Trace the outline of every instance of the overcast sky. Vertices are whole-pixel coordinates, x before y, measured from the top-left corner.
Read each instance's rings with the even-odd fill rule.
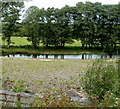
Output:
[[[45,8],[45,9],[49,7],[61,8],[65,6],[65,5],[74,6],[76,6],[74,5],[78,2],[84,2],[89,1],[94,3],[97,2],[101,2],[103,4],[118,4],[118,3],[120,0],[33,0],[31,1],[30,1],[26,3],[25,4],[25,9],[29,9],[27,8],[31,6],[36,6],[40,8]]]

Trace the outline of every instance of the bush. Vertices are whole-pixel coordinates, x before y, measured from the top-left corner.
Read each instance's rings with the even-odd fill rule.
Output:
[[[90,96],[97,96],[99,99],[100,100],[104,99],[105,94],[108,92],[113,93],[117,98],[120,93],[119,90],[119,81],[118,66],[116,62],[112,62],[104,60],[98,60],[94,62],[92,66],[92,68],[91,66],[85,74],[83,78],[84,88]]]
[[[32,107],[42,107],[40,108],[45,107],[43,108],[47,107],[46,108],[52,107],[55,108],[59,107],[57,108],[62,107],[77,107],[82,106],[77,103],[73,101],[72,101],[70,97],[64,94],[57,95],[56,93],[52,93],[54,94],[49,94],[43,97],[40,97],[39,95],[35,97],[34,101],[29,105]]]

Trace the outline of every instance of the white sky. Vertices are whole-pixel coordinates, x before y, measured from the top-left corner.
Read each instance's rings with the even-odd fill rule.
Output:
[[[97,2],[101,2],[103,4],[118,4],[118,3],[120,0],[31,0],[33,1],[26,2],[25,5],[25,10],[29,8],[28,7],[32,6],[36,6],[40,8],[44,8],[47,9],[49,7],[61,8],[65,6],[65,5],[74,6],[75,6],[76,3],[80,2],[84,2],[89,1],[94,3]]]

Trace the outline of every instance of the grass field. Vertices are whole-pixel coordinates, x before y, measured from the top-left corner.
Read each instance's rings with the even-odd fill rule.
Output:
[[[17,59],[3,58],[2,61],[2,80],[3,84],[4,82],[8,77],[9,79],[9,80],[14,82],[14,85],[12,85],[23,87],[23,91],[28,90],[31,92],[36,93],[44,93],[62,89],[63,90],[67,90],[75,86],[76,87],[81,86],[81,79],[80,79],[82,75],[92,63],[94,61],[90,60],[66,60],[44,59]]]
[[[4,53],[14,53],[12,54],[17,53],[32,54],[83,54],[81,53],[88,54],[104,54],[101,50],[89,49],[83,49],[79,48],[81,47],[81,45],[80,41],[79,41],[74,40],[76,41],[72,44],[66,44],[65,48],[63,49],[58,49],[48,48],[44,48],[42,44],[40,44],[40,48],[39,49],[35,49],[31,48],[31,42],[28,42],[26,39],[26,37],[12,37],[11,40],[12,43],[11,44],[12,48],[11,46],[8,50],[8,48],[3,48],[2,51]],[[6,45],[6,43],[2,41],[1,42],[1,38],[0,40],[1,44]]]
[[[11,45],[17,46],[24,45],[30,45],[31,43],[27,41],[27,38],[25,37],[11,37]],[[0,37],[0,42],[5,45],[7,45],[7,43],[1,40],[1,39]]]
[[[31,42],[27,41],[27,37],[11,37],[11,45],[14,46],[20,46],[27,45],[31,45]],[[66,47],[69,47],[67,46],[72,47],[80,47],[81,45],[80,41],[78,41],[74,40],[76,41],[72,44],[66,44]],[[1,40],[1,37],[0,39],[0,43],[6,45],[7,45],[7,43]],[[40,46],[43,46],[43,44],[40,44]]]
[[[43,99],[36,99],[38,104],[38,108],[42,102],[47,104],[51,104],[51,102],[56,103],[58,104],[60,101],[58,100],[59,102],[52,102],[55,100],[53,99],[56,95],[57,94],[62,94],[59,96],[61,96],[67,92],[77,92],[82,97],[88,97],[88,93],[86,93],[86,90],[82,87],[84,86],[83,81],[84,81],[84,77],[88,69],[90,68],[95,71],[92,66],[95,61],[93,60],[70,60],[64,59],[66,60],[46,59],[33,59],[27,58],[23,59],[19,58],[1,58],[2,62],[2,70],[1,75],[2,73],[2,79],[0,79],[1,84],[2,82],[2,87],[0,87],[0,89],[4,89],[17,92],[22,92],[33,93],[39,95],[39,97],[46,97]],[[111,96],[113,98],[109,99],[107,98],[109,97],[105,97],[104,100],[99,103],[98,101],[93,99],[92,103],[95,104],[96,101],[96,105],[90,105],[95,107],[99,106],[106,107],[112,106],[115,104],[117,107],[119,100]],[[103,62],[106,62],[111,64],[112,65],[117,65],[115,60],[111,60],[107,59],[109,60],[103,60]],[[93,81],[97,83],[98,81],[100,82],[105,79],[101,79],[102,76],[106,76],[106,74],[104,75],[99,75],[100,78],[96,77],[96,81]],[[64,98],[61,102],[68,102],[68,104],[70,104],[70,100],[66,101],[65,98],[69,96],[64,95]],[[112,80],[110,79],[106,81],[109,82],[112,84]],[[93,79],[95,74],[92,74],[91,77]],[[95,92],[99,89],[94,88]],[[103,69],[104,74],[105,73],[106,69]],[[96,70],[97,73],[99,74],[99,71]],[[112,71],[114,74],[114,70],[110,70]],[[111,78],[108,75],[107,78]],[[46,102],[46,99],[50,101]],[[111,102],[111,100],[115,99],[115,100]],[[117,81],[117,78],[114,79]],[[99,85],[96,86],[99,88]],[[104,85],[102,88],[104,89]],[[118,66],[114,67],[117,68],[117,67]],[[98,68],[99,70],[99,65]],[[107,74],[109,73],[108,71]],[[101,91],[101,86],[100,89]],[[66,106],[68,105],[63,105]]]

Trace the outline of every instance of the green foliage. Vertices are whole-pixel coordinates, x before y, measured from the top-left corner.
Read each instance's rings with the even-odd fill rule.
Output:
[[[19,22],[20,18],[19,19],[20,15],[21,17],[20,12],[24,6],[24,3],[22,2],[2,2],[2,9],[1,7],[2,13],[1,19],[2,21],[2,31],[3,37],[4,37],[6,38],[2,38],[7,41],[8,47],[10,46],[11,40],[12,39],[10,39],[13,34],[18,31],[19,31],[19,24],[20,26]]]
[[[30,92],[27,88],[24,81],[20,80],[14,80],[16,81],[11,80],[8,76],[7,79],[3,78],[2,77],[2,82],[3,84],[2,85],[5,90],[10,90],[14,92],[23,92],[30,93]],[[4,73],[3,74],[4,76]]]
[[[7,3],[3,2],[2,4],[2,8],[1,9],[3,14],[2,15],[3,30],[2,32],[4,37],[3,40],[6,40],[8,45],[9,46],[11,42],[11,35],[27,36],[27,40],[30,41],[33,48],[37,48],[41,42],[42,42],[44,46],[48,47],[51,46],[63,48],[66,44],[73,43],[75,39],[80,40],[82,44],[82,48],[85,48],[98,47],[106,51],[112,51],[116,49],[117,51],[117,45],[118,47],[120,41],[119,38],[119,31],[120,27],[119,23],[119,4],[117,5],[102,5],[102,4],[98,2],[95,3],[87,2],[86,3],[78,2],[75,7],[65,6],[61,9],[53,8],[43,9],[45,8],[39,9],[38,7],[34,6],[29,7],[24,16],[22,23],[18,22],[20,19],[20,12],[23,8],[24,4],[20,2],[11,2]],[[1,23],[0,26],[1,28]]]
[[[113,62],[108,62],[104,60],[98,60],[96,61],[95,61],[91,67],[85,74],[83,79],[84,81],[84,87],[86,91],[91,95],[89,96],[96,96],[100,99],[99,100],[103,99],[106,93],[109,92],[114,94],[116,98],[120,93],[119,91],[119,87],[118,83],[119,85],[118,69],[117,64]]]
[[[18,109],[19,108],[21,107],[21,101],[15,101],[15,103]]]
[[[35,6],[30,6],[32,7],[29,7],[24,16],[23,22],[22,23],[23,25],[21,31],[24,36],[27,36],[27,40],[31,42],[32,42],[32,44],[33,48],[37,48],[37,47],[39,44],[41,32],[40,28],[41,30],[39,23],[40,21],[39,16],[40,18],[40,13],[39,8]]]
[[[12,90],[12,91],[17,92],[23,92],[23,86],[17,86],[13,89]]]
[[[19,80],[18,81],[16,80],[14,84],[14,88],[13,86],[11,90],[15,92],[23,92],[30,93],[30,92],[26,87],[25,81]]]
[[[106,92],[104,96],[104,100],[102,101],[102,105],[105,107],[118,107],[119,103],[118,105],[119,101],[119,100],[113,93],[107,92]]]
[[[82,47],[89,47],[89,48],[93,46],[97,47],[101,47],[103,49],[107,51],[111,51],[116,48],[116,44],[119,39],[118,36],[119,38],[118,32],[119,22],[118,18],[119,14],[117,14],[118,10],[118,6],[116,5],[102,5],[102,4],[97,2],[95,3],[88,2],[84,3],[80,2],[76,4],[76,11],[75,9],[74,14],[76,17],[74,18],[73,31],[73,35],[74,35],[76,39],[80,39],[82,43]],[[109,49],[110,48],[112,49]]]
[[[118,42],[119,45],[119,14],[118,9],[119,11],[119,5],[102,5],[101,3],[97,2],[96,3],[86,2],[87,3],[78,2],[75,7],[64,6],[63,8],[59,9],[55,8],[41,9],[37,9],[37,7],[32,6],[26,11],[25,18],[23,21],[23,26],[24,28],[26,22],[28,26],[25,28],[27,29],[23,28],[24,33],[28,36],[28,40],[33,42],[32,43],[32,44],[37,44],[37,40],[39,45],[40,41],[42,42],[44,46],[48,47],[49,46],[60,47],[64,47],[66,43],[73,43],[74,38],[75,39],[80,40],[82,44],[82,48],[100,47],[106,51],[112,51],[117,48],[116,47]],[[35,12],[36,9],[40,11]],[[33,15],[32,13],[33,10]]]

